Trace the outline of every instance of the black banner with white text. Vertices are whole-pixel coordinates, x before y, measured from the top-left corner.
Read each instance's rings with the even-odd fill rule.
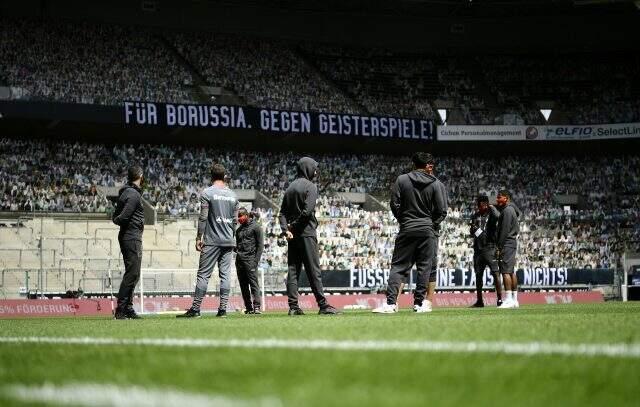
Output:
[[[363,137],[385,139],[399,139],[425,141],[433,141],[437,127],[432,120],[411,119],[403,118],[346,114],[307,112],[265,109],[243,106],[174,104],[143,102],[123,102],[123,116],[125,125],[136,126],[157,126],[203,128],[244,129],[258,130],[270,133],[326,135],[331,136]]]
[[[608,285],[613,284],[613,269],[588,269],[535,267],[533,268],[521,269],[517,271],[519,286],[523,288],[534,287],[567,287],[573,285]],[[325,287],[338,288],[371,289],[386,287],[389,276],[389,270],[373,269],[364,270],[360,269],[352,270],[330,270],[322,272],[323,283]],[[476,283],[476,275],[472,270],[466,269],[441,268],[437,270],[436,283],[438,288],[474,287]],[[491,287],[495,284],[493,277],[487,268],[483,275],[483,282],[485,287]],[[304,287],[308,287],[308,281],[303,273],[299,284]],[[412,270],[413,283],[415,283],[416,271]]]

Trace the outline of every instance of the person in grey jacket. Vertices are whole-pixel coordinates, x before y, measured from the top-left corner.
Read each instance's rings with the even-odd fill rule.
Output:
[[[309,281],[310,286],[320,309],[318,313],[327,315],[340,313],[329,304],[324,294],[320,267],[316,229],[318,224],[315,214],[315,207],[318,196],[318,189],[313,180],[317,176],[318,163],[310,157],[303,157],[297,163],[297,177],[289,186],[284,195],[280,211],[279,219],[282,232],[288,242],[288,251],[287,258],[288,264],[287,291],[289,307],[289,315],[305,315],[298,303],[298,282],[303,265]]]
[[[144,211],[141,198],[141,187],[143,180],[143,171],[140,166],[134,165],[128,169],[128,183],[120,190],[112,221],[120,227],[118,239],[125,267],[125,272],[122,279],[118,294],[118,301],[114,317],[118,319],[139,319],[132,305],[133,294],[140,277],[142,253],[142,236],[144,228]]]
[[[243,207],[238,210],[238,222],[240,225],[236,231],[236,269],[239,282],[245,307],[245,314],[261,314],[261,305],[260,286],[258,281],[257,270],[264,247],[264,234],[261,226],[256,219],[256,215],[250,213]]]
[[[502,274],[506,298],[502,305],[498,308],[519,308],[517,293],[518,282],[515,270],[517,246],[517,237],[519,233],[519,219],[521,213],[517,206],[511,200],[511,195],[509,191],[501,190],[498,194],[496,200],[496,207],[492,208],[493,213],[498,216],[496,247],[496,255],[500,272]]]
[[[236,195],[225,183],[225,168],[220,164],[213,164],[211,172],[213,184],[201,193],[201,211],[199,216],[196,240],[196,249],[200,254],[199,269],[197,275],[197,280],[193,303],[190,309],[184,314],[177,316],[183,318],[195,318],[200,317],[200,308],[208,287],[208,283],[213,271],[214,265],[218,265],[220,281],[220,304],[216,317],[225,317],[230,291],[230,273],[233,250],[236,244],[235,235],[236,216],[238,209],[238,201]]]

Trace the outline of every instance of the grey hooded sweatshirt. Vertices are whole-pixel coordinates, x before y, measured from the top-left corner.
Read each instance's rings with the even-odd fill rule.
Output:
[[[283,233],[290,229],[295,237],[316,237],[316,230],[318,223],[315,214],[316,201],[318,197],[318,190],[316,184],[312,182],[319,164],[310,157],[303,157],[297,163],[297,177],[288,187],[284,195],[280,211],[279,219],[281,228]]]
[[[435,176],[428,174],[422,170],[415,170],[407,174],[400,175],[392,186],[390,207],[393,214],[400,226],[399,234],[419,236],[433,234],[438,235],[441,222],[446,218],[448,203],[446,188]]]
[[[519,217],[521,216],[521,212],[517,206],[513,202],[509,202],[503,209],[499,210],[500,216],[499,214],[497,229],[497,246],[500,250],[506,246],[515,246],[517,243],[517,238],[519,231]]]

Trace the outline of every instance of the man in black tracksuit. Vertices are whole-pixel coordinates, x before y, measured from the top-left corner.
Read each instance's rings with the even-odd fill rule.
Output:
[[[476,280],[476,289],[477,301],[471,306],[475,308],[484,307],[483,296],[482,294],[484,271],[488,266],[493,277],[497,296],[497,305],[500,306],[502,302],[498,263],[495,257],[497,233],[497,228],[498,216],[494,214],[489,205],[489,198],[485,195],[479,195],[476,201],[477,207],[477,211],[472,217],[470,225],[470,236],[475,240],[473,245],[474,251],[473,264]]]
[[[503,190],[498,193],[496,200],[496,204],[497,208],[493,207],[492,210],[498,217],[497,231],[496,252],[500,273],[502,274],[506,298],[502,305],[498,308],[519,308],[519,304],[517,294],[517,289],[518,283],[515,271],[517,246],[517,238],[519,231],[519,218],[521,213],[517,206],[511,200],[511,195],[507,190]]]
[[[261,314],[261,303],[260,288],[257,275],[257,270],[264,247],[264,238],[262,228],[253,215],[250,215],[245,208],[240,208],[238,212],[238,222],[240,226],[236,231],[236,269],[246,310],[244,314]]]
[[[315,207],[318,196],[318,188],[312,181],[317,175],[318,162],[308,157],[302,157],[297,164],[297,177],[289,186],[284,195],[280,211],[279,219],[282,232],[288,242],[288,264],[287,291],[289,306],[289,315],[305,315],[298,305],[298,282],[303,265],[321,314],[335,314],[340,313],[328,303],[323,291],[316,230],[318,224],[315,214]]]
[[[142,235],[144,228],[144,212],[141,197],[141,185],[143,181],[143,169],[138,166],[133,166],[128,169],[128,184],[119,191],[119,195],[113,217],[113,222],[120,227],[118,239],[125,266],[125,271],[118,294],[118,302],[115,314],[115,319],[139,319],[132,306],[133,293],[140,276],[142,253]]]
[[[445,186],[433,175],[435,161],[431,154],[419,152],[411,158],[416,169],[407,174],[400,175],[392,186],[390,206],[393,214],[399,223],[400,228],[395,244],[387,290],[387,300],[386,304],[372,311],[376,313],[390,313],[397,312],[396,302],[400,285],[408,276],[413,264],[416,264],[417,270],[416,290],[414,296],[414,312],[431,312],[431,302],[425,298],[427,291],[427,284],[435,285],[434,264],[437,258],[437,244],[441,223],[446,217],[448,204]]]

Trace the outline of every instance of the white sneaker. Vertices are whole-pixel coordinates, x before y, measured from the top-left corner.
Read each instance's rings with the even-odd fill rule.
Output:
[[[432,305],[430,301],[426,300],[424,300],[422,306],[414,305],[413,310],[417,313],[423,313],[432,312]]]
[[[503,301],[502,305],[499,306],[498,309],[511,309],[516,308],[515,303],[512,299],[508,299]]]
[[[519,303],[516,299],[514,302],[514,307],[512,308],[519,308]]]
[[[397,311],[397,305],[395,304],[386,304],[386,303],[379,307],[372,310],[373,313],[383,313],[381,314],[396,313]]]

